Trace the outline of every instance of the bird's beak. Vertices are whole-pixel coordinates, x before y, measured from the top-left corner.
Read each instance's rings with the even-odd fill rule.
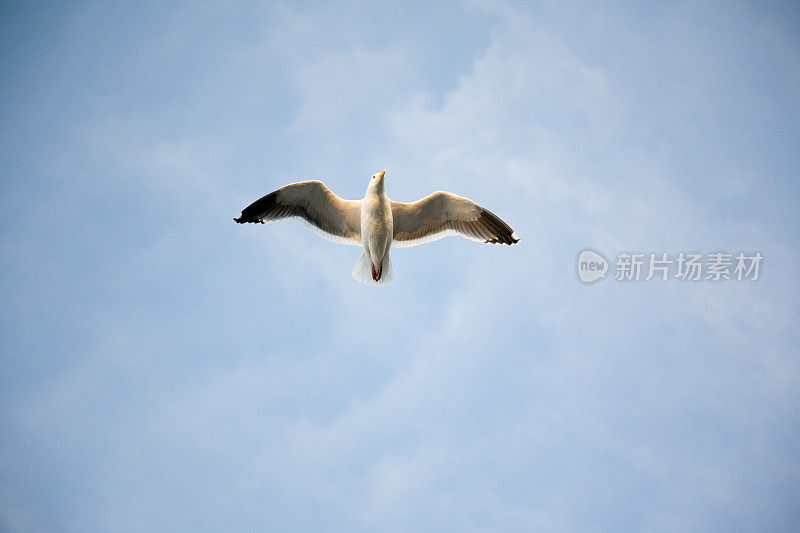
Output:
[[[382,178],[383,178],[386,172],[385,170],[382,170],[378,175],[377,177]]]

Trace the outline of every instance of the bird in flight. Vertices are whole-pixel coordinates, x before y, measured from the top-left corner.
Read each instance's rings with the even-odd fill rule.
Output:
[[[447,192],[439,191],[413,203],[394,202],[389,199],[385,190],[385,169],[371,176],[364,199],[358,200],[346,200],[337,196],[320,181],[306,181],[287,185],[257,200],[243,210],[233,221],[240,223],[264,223],[291,217],[301,218],[313,230],[329,240],[363,247],[363,252],[352,272],[354,279],[369,284],[387,284],[395,280],[389,253],[391,247],[408,247],[426,243],[451,235],[458,235],[477,242],[513,245],[520,240],[512,229],[497,216],[471,200]]]

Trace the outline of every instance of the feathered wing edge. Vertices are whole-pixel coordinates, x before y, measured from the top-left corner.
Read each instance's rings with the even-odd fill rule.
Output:
[[[360,224],[360,201],[346,200],[337,196],[319,181],[307,181],[288,185],[268,194],[246,207],[233,221],[240,223],[267,223],[288,218],[298,218],[311,230],[326,239],[343,244],[361,245]]]
[[[452,235],[458,235],[477,242],[513,245],[521,240],[505,222],[488,210],[468,199],[447,192],[439,191],[413,203],[392,202],[394,233],[393,247],[408,247],[428,243]]]

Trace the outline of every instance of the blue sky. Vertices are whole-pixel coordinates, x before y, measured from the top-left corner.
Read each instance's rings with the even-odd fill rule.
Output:
[[[800,527],[800,281],[799,277],[800,13],[791,3],[530,3],[469,1],[430,3],[5,3],[0,9],[0,274],[0,529],[12,531],[297,530],[326,531],[780,531]],[[360,199],[371,174],[385,167],[390,197],[409,202],[442,188],[474,199],[504,218],[523,239],[519,247],[493,247],[453,238],[392,253],[397,283],[368,288],[349,277],[359,251],[325,241],[295,222],[239,227],[231,218],[253,200],[293,180],[320,178],[340,196]],[[765,258],[756,282],[603,281],[583,286],[576,276],[576,257],[588,247],[613,258],[620,252],[758,252]]]

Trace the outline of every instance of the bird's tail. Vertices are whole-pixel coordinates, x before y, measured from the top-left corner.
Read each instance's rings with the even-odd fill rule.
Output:
[[[372,265],[366,255],[363,251],[352,272],[353,278],[363,283],[372,285],[381,284],[388,284],[394,282],[396,278],[393,269],[390,257],[388,252],[384,257],[379,279],[373,280],[373,270]]]

